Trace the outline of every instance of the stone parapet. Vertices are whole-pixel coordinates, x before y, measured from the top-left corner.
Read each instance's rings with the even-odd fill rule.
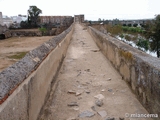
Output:
[[[115,69],[119,72],[122,77],[128,84],[139,100],[143,106],[147,109],[149,113],[156,114],[160,115],[160,59],[151,56],[141,51],[126,44],[119,40],[108,35],[104,34],[97,30],[91,27],[88,27],[88,30],[92,36],[94,40],[106,58],[111,62]]]
[[[37,48],[31,51],[22,59],[11,66],[5,69],[4,71],[0,72],[0,120],[36,120],[41,110],[41,109],[45,102],[48,96],[52,86],[55,82],[55,78],[58,71],[64,58],[69,44],[71,39],[72,33],[74,28],[73,26],[75,25],[71,25],[69,28],[57,36],[52,39],[51,39],[43,44]]]

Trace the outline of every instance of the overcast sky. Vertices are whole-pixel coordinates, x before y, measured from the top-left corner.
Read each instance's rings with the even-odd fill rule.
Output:
[[[27,11],[31,5],[35,5],[42,10],[42,14],[40,15],[68,15],[73,16],[76,14],[83,14],[85,15],[85,19],[90,20],[98,20],[98,18],[105,19],[116,19],[114,18],[123,19],[133,19],[154,18],[155,14],[160,14],[160,0],[0,0],[0,11],[1,13],[2,11],[3,15],[11,16],[16,16],[19,14],[27,15]]]

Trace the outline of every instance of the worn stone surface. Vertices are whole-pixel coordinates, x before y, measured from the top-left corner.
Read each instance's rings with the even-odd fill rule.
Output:
[[[105,97],[101,94],[99,94],[95,96],[94,97],[100,100],[103,100],[104,98]]]
[[[87,117],[91,117],[95,115],[94,113],[87,110],[88,111],[85,111],[79,114],[78,117],[83,118]]]
[[[109,92],[112,92],[112,89],[108,89]]]
[[[95,104],[100,107],[103,105],[103,100],[98,99],[98,100],[95,101]]]
[[[125,82],[122,78],[113,67],[110,63],[103,55],[101,52],[91,52],[91,50],[97,50],[98,48],[94,42],[92,38],[88,33],[88,31],[83,30],[82,26],[78,24],[75,24],[75,28],[73,36],[65,58],[56,80],[59,83],[56,85],[56,89],[53,89],[47,102],[44,108],[52,112],[47,114],[43,111],[40,118],[42,119],[48,119],[52,120],[54,115],[54,120],[64,120],[70,117],[78,117],[79,114],[87,110],[96,114],[92,117],[78,118],[85,120],[104,120],[108,117],[115,117],[116,119],[120,117],[124,117],[125,113],[134,113],[139,112],[144,113],[148,113],[140,104]],[[103,93],[103,101],[104,103],[102,107],[98,107],[95,103],[98,98],[93,97]],[[68,94],[68,90],[74,90],[76,91],[80,90],[84,90],[84,93],[77,97],[76,95]],[[103,119],[97,112],[100,111],[107,111],[107,116]],[[72,101],[77,102],[79,106],[68,107],[67,104]],[[113,89],[115,94],[111,94],[114,92],[108,92],[108,89]],[[109,78],[113,79],[110,81],[105,81]],[[90,94],[85,93],[89,89]],[[99,86],[92,86],[93,83]],[[103,89],[107,90],[103,92],[100,91]],[[79,110],[75,109],[73,108],[79,108]],[[144,118],[140,120],[145,120]]]
[[[96,111],[96,110],[95,106],[93,106],[90,108],[94,111]]]
[[[68,120],[80,120],[78,118],[72,117],[70,118],[66,119]]]
[[[160,91],[160,83],[159,85],[160,79],[160,59],[155,57],[153,57],[126,44],[114,38],[107,34],[107,35],[91,27],[89,27],[89,31],[92,36],[93,36],[94,40],[99,48],[105,56],[112,64],[115,68],[121,75],[122,77],[130,87],[136,95],[143,106],[151,113],[158,113],[160,117],[160,95],[159,97]],[[140,87],[141,91],[140,93],[139,89]]]
[[[107,112],[103,110],[104,111],[98,111],[98,114],[103,118],[107,116]]]
[[[76,91],[74,90],[68,90],[68,93],[72,94],[76,94]]]
[[[67,104],[69,105],[67,106],[78,106],[78,103],[76,102],[72,102]]]
[[[109,117],[104,120],[114,120],[116,119],[112,117],[112,118]]]

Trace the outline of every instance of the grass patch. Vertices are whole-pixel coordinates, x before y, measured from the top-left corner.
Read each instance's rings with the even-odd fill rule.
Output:
[[[13,59],[21,59],[29,52],[19,52],[15,53],[15,55],[8,56],[8,58]]]

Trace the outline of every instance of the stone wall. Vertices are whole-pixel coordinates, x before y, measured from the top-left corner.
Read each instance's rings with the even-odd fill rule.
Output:
[[[121,74],[122,78],[126,81],[141,103],[149,112],[150,113],[154,114],[158,114],[160,117],[160,59],[151,56],[128,45],[108,35],[104,34],[97,30],[91,27],[87,27],[94,40],[106,58],[110,60],[110,61],[117,71]]]
[[[82,14],[80,15],[74,15],[74,22],[83,23],[84,21],[84,15]]]
[[[5,26],[0,25],[0,39],[3,39],[11,37],[11,33],[8,29],[7,26],[3,25]]]
[[[13,37],[16,36],[31,36],[29,37],[37,36],[52,36],[57,35],[61,33],[68,28],[62,26],[58,28],[52,28],[52,30],[48,30],[42,35],[42,32],[41,31],[37,29],[38,30],[27,29],[29,30],[26,29],[24,29],[20,30],[22,29],[16,30],[10,30],[11,34]]]
[[[7,26],[0,25],[0,34],[2,34],[6,31],[8,30]]]
[[[42,36],[42,35],[41,31],[37,30],[32,31],[22,30],[10,30],[13,37],[16,36]]]
[[[61,26],[67,26],[72,24],[73,22],[73,17],[71,16],[40,16],[40,24],[44,24],[49,23],[47,24],[51,23],[57,25],[55,24],[59,24]]]
[[[0,73],[0,120],[36,120],[44,104],[45,103],[51,89],[55,82],[55,79],[62,62],[66,54],[67,49],[70,42],[74,26],[75,25],[71,25],[69,28],[57,36],[52,39],[51,39],[43,44],[37,48],[31,51],[22,59],[16,63],[6,69]]]

